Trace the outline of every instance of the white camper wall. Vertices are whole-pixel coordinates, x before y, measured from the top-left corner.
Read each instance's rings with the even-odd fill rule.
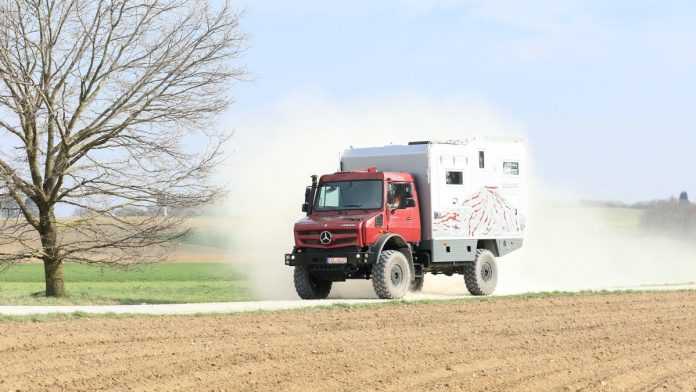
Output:
[[[393,145],[381,147],[347,149],[341,157],[342,171],[360,170],[375,166],[379,171],[409,172],[414,176],[419,197],[421,212],[422,241],[435,240],[460,239],[473,240],[474,251],[477,239],[521,238],[524,229],[527,200],[526,190],[527,168],[526,150],[522,141],[501,139],[474,139],[465,142],[406,145]],[[484,151],[483,169],[479,167],[479,151]],[[516,171],[510,168],[516,165]],[[458,256],[452,255],[453,260]]]
[[[521,238],[524,227],[524,214],[526,210],[526,157],[524,145],[521,141],[489,139],[474,140],[464,145],[444,144],[433,145],[430,158],[434,181],[432,182],[433,218],[432,232],[430,238],[437,240],[454,239],[472,239]],[[462,183],[447,183],[447,173],[460,170],[463,175]],[[479,154],[483,150],[483,167],[480,167]]]

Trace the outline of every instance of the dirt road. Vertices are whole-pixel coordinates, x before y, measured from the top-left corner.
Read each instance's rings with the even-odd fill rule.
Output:
[[[0,324],[0,390],[127,390],[144,391],[167,390],[329,391],[508,390],[679,390],[696,391],[696,292],[666,293],[472,301],[456,303],[393,305],[369,308],[196,317],[187,316],[119,319],[93,319],[58,322]]]

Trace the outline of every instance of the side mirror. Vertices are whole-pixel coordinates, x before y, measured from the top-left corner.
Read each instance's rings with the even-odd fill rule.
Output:
[[[308,212],[309,208],[309,203],[306,202],[302,204],[302,212]]]
[[[415,199],[413,198],[407,198],[406,201],[406,208],[415,207],[416,205]]]

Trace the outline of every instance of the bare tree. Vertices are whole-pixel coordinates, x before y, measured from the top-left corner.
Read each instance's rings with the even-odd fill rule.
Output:
[[[8,195],[4,195],[0,194],[0,218],[7,218],[16,217],[21,215],[21,211],[18,206],[16,202],[10,197]]]
[[[62,265],[67,262],[122,266],[159,260],[171,241],[187,233],[180,216],[167,216],[161,212],[170,208],[194,208],[214,201],[222,190],[208,181],[222,155],[220,147],[229,135],[211,131],[211,121],[232,102],[226,93],[231,82],[245,78],[246,69],[232,64],[243,52],[247,37],[240,29],[241,14],[226,3],[214,7],[206,1],[165,0],[0,0],[0,192],[9,196],[21,211],[20,217],[3,219],[0,228],[0,263],[5,266],[39,258],[45,266],[46,296],[64,296]],[[56,208],[77,207],[81,212],[77,217],[56,219]],[[142,216],[124,216],[118,212],[129,208],[150,211]]]

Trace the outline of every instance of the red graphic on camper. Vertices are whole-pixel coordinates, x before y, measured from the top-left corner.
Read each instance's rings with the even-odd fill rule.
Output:
[[[497,193],[497,187],[485,186],[477,193],[463,201],[460,205],[451,210],[436,214],[434,221],[434,234],[440,234],[466,236],[475,237],[508,233],[521,233],[525,227],[524,219],[513,206]]]

